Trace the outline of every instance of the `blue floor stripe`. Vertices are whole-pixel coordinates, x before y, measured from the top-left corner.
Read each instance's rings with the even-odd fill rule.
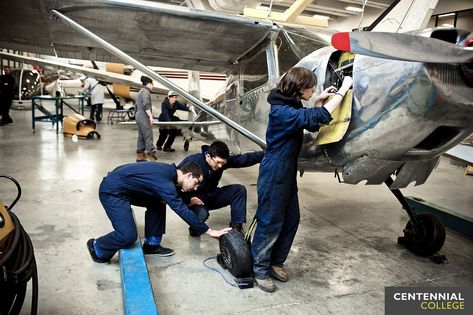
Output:
[[[122,283],[124,314],[129,315],[157,315],[158,313],[152,289],[146,264],[141,246],[140,237],[131,248],[121,249],[119,254]]]

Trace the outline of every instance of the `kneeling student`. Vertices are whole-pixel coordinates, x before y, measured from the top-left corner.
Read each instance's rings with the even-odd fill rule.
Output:
[[[174,254],[174,250],[160,245],[165,230],[166,204],[199,234],[206,234],[217,239],[228,232],[229,228],[218,230],[212,230],[185,205],[178,193],[178,189],[184,191],[188,191],[196,189],[203,179],[202,169],[195,163],[191,163],[177,167],[173,164],[167,164],[154,162],[129,163],[118,167],[104,178],[99,189],[99,198],[113,226],[113,231],[96,239],[91,239],[86,243],[93,261],[100,263],[108,262],[119,249],[130,247],[137,239],[138,233],[134,220],[131,205],[143,206],[147,208],[145,215],[145,237],[143,248],[144,254],[155,254],[159,256],[169,256]]]

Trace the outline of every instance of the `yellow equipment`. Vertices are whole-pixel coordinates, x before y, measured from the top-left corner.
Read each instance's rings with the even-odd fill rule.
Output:
[[[73,114],[63,118],[63,135],[67,137],[71,137],[76,134],[78,138],[83,139],[91,139],[95,136],[100,140],[100,135],[95,129],[97,124],[93,120],[87,119],[83,116],[78,114]]]

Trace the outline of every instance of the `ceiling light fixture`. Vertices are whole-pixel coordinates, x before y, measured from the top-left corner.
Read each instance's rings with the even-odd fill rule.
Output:
[[[312,16],[313,18],[318,19],[328,19],[326,20],[330,19],[329,16],[322,15],[318,15],[316,14]]]
[[[439,18],[443,18],[453,16],[456,14],[454,13],[449,13],[445,14],[442,14],[437,17]]]
[[[346,6],[344,9],[348,11],[350,11],[360,13],[363,11],[362,8],[353,6]]]

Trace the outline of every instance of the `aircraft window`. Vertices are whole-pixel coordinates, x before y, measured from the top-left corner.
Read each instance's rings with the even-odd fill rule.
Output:
[[[296,64],[300,59],[297,55],[294,49],[288,42],[286,38],[280,33],[278,39],[277,37],[278,57],[280,75],[284,73]]]
[[[258,53],[250,60],[246,64],[241,74],[241,78],[243,86],[244,92],[250,91],[264,84],[268,81],[268,73],[266,56],[266,52],[267,51],[263,50]]]

